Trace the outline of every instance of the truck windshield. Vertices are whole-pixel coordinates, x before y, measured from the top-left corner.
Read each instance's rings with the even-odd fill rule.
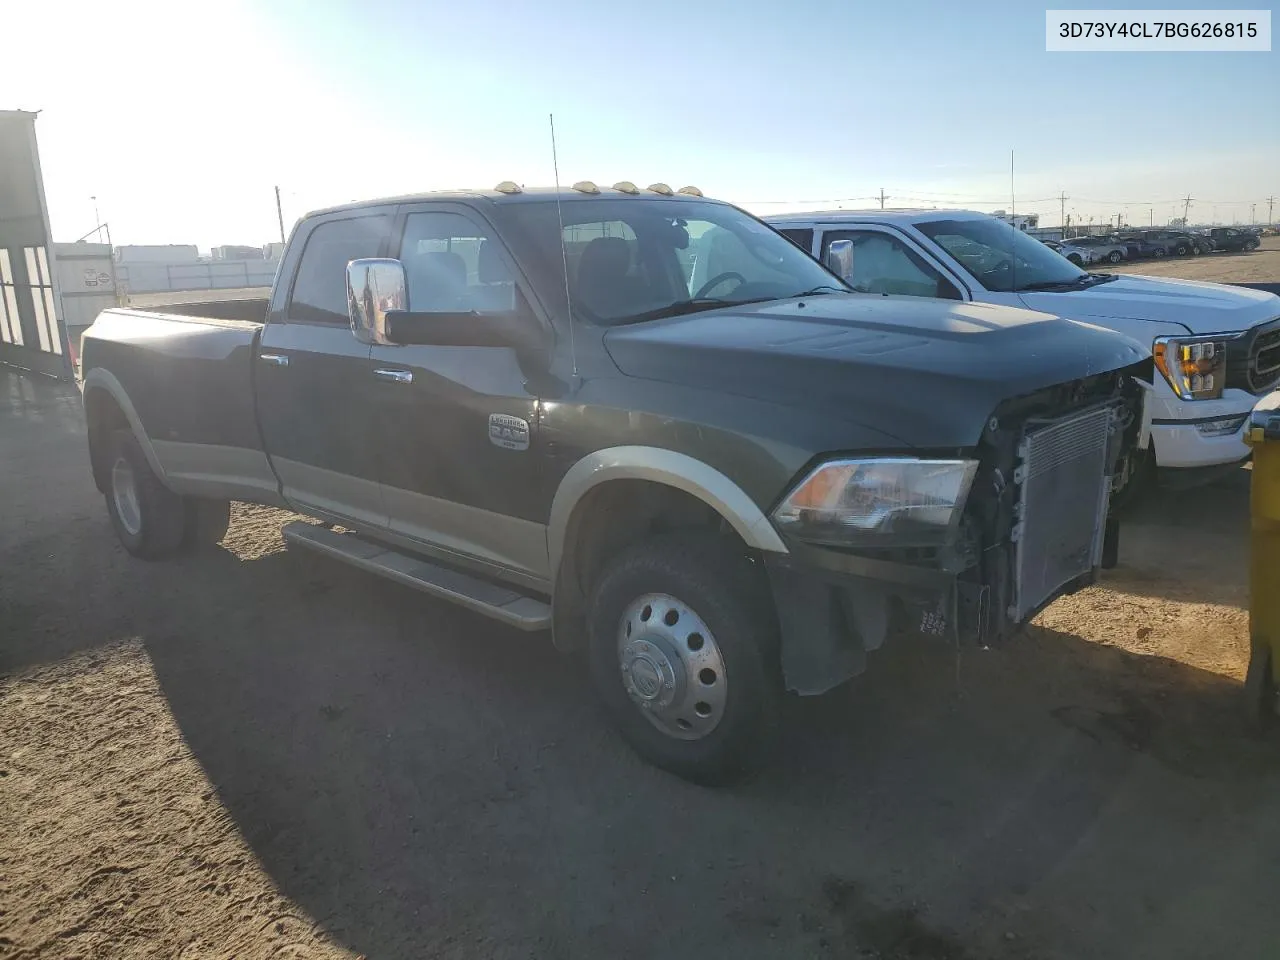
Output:
[[[1089,275],[1039,241],[1008,224],[995,219],[931,220],[915,224],[917,228],[944,249],[988,291],[1005,292],[1073,286],[1082,283]]]
[[[597,324],[615,325],[737,304],[849,291],[846,284],[773,229],[734,207],[700,199],[564,199],[558,216],[555,202],[529,200],[499,205],[495,213],[518,260],[528,266],[539,295],[550,302],[564,303],[566,258],[574,312]]]

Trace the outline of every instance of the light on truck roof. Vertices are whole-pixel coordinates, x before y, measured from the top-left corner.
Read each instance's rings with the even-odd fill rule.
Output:
[[[594,182],[584,180],[575,183],[571,189],[586,194],[599,194],[600,190]]]
[[[521,187],[514,182],[509,180],[500,182],[494,189],[498,192],[510,195],[522,193]]]
[[[621,181],[613,184],[613,189],[628,194],[638,194],[639,190],[634,183],[627,181]]]
[[[669,185],[659,182],[658,183],[650,184],[647,189],[650,191],[666,196],[673,196],[673,190]]]
[[[688,185],[679,189],[677,193],[691,196],[700,197],[704,196],[703,192],[696,186]]]

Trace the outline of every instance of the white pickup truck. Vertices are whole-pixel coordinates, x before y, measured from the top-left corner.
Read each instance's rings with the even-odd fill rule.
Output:
[[[1150,401],[1151,428],[1146,461],[1135,464],[1136,470],[1158,465],[1161,483],[1184,487],[1207,480],[1249,458],[1243,436],[1247,417],[1259,398],[1280,386],[1280,296],[1260,291],[1211,283],[1085,272],[1037,240],[988,215],[960,210],[796,212],[766,218],[771,225],[844,277],[859,291],[889,295],[912,295],[1027,307],[1118,331],[1151,346],[1157,371]]]

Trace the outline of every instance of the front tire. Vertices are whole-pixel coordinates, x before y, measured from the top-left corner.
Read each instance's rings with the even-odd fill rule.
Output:
[[[1161,247],[1157,247],[1153,252],[1153,257],[1157,258],[1161,258],[1165,257],[1167,252],[1165,248]]]
[[[607,564],[592,593],[589,620],[589,659],[593,685],[620,734],[643,759],[684,779],[707,785],[720,785],[750,774],[766,760],[776,731],[780,686],[776,621],[763,575],[744,555],[717,537],[683,534],[654,537],[629,547]]]
[[[1067,258],[1069,261],[1078,267],[1082,268],[1084,264],[1081,257],[1075,254],[1070,254]]]
[[[109,481],[105,499],[112,524],[122,544],[129,553],[145,560],[159,560],[173,555],[181,549],[185,533],[186,511],[183,498],[163,485],[151,468],[137,440],[129,429],[113,431],[111,438]]]
[[[1176,247],[1175,252],[1177,256],[1186,256],[1190,252],[1190,248],[1186,244],[1181,244]]]
[[[1113,264],[1119,264],[1124,258],[1123,254],[1117,250],[1113,250],[1108,255],[1108,261]]]

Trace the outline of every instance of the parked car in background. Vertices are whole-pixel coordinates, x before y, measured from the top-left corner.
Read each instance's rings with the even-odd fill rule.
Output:
[[[1258,234],[1236,228],[1213,228],[1210,233],[1215,249],[1230,252],[1247,252],[1257,249],[1261,243]]]
[[[1155,247],[1163,249],[1163,253],[1154,254],[1158,256],[1169,255],[1185,256],[1196,252],[1196,246],[1190,235],[1183,232],[1164,230],[1147,230],[1138,234]]]
[[[879,246],[896,249],[896,257],[859,258],[855,249],[850,272],[840,274],[858,288],[900,293],[915,288],[958,299],[1029,307],[1116,330],[1149,344],[1156,367],[1152,385],[1150,445],[1134,468],[1148,475],[1155,466],[1161,482],[1175,487],[1204,482],[1246,460],[1250,451],[1243,438],[1248,416],[1260,397],[1280,387],[1280,297],[1266,292],[1218,284],[1138,276],[1089,273],[1047,250],[1044,244],[990,216],[972,212],[931,210],[797,213],[768,217],[767,221],[821,258],[837,240],[875,236]]]
[[[1102,237],[1082,236],[1067,239],[1062,242],[1078,248],[1085,248],[1093,251],[1096,255],[1096,259],[1114,264],[1120,262],[1128,257],[1127,245]]]
[[[1120,234],[1109,238],[1114,242],[1125,246],[1128,259],[1134,260],[1164,257],[1166,253],[1164,246],[1153,243],[1141,235],[1129,234]]]
[[[1196,248],[1195,252],[1202,255],[1210,253],[1214,251],[1215,247],[1213,240],[1208,234],[1201,232],[1192,232],[1188,234]]]
[[[620,734],[647,760],[692,780],[718,783],[765,757],[783,689],[818,695],[862,672],[874,650],[906,628],[952,646],[1008,639],[1052,599],[1093,582],[1118,541],[1107,494],[1140,440],[1146,361],[1142,346],[1111,331],[1030,311],[929,299],[854,296],[840,279],[744,210],[664,186],[525,190],[508,181],[489,191],[435,194],[350,205],[305,216],[292,231],[269,301],[241,301],[219,321],[206,312],[105,310],[84,336],[84,394],[92,472],[124,549],[150,560],[222,538],[230,498],[287,507],[350,532],[298,520],[283,527],[285,540],[526,630],[550,630],[556,647],[586,652],[590,679]]]
[[[1082,266],[1094,263],[1099,259],[1098,252],[1086,246],[1079,246],[1070,241],[1064,242],[1049,240],[1043,240],[1045,245],[1077,266]]]

